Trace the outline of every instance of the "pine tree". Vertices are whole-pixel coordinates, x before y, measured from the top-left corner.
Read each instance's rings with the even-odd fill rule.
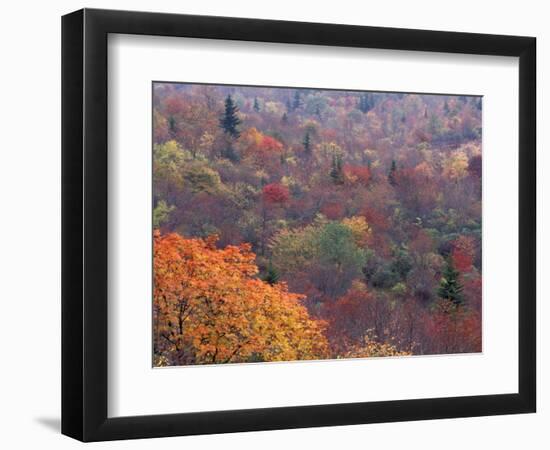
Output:
[[[286,103],[287,112],[289,113],[292,112],[292,104],[290,98],[287,98]]]
[[[224,132],[234,139],[238,139],[240,135],[240,132],[237,127],[241,124],[241,120],[237,117],[238,108],[231,97],[231,95],[228,95],[225,101],[225,108],[224,113],[220,121],[220,126],[224,131]]]
[[[459,280],[459,273],[453,266],[451,259],[449,259],[439,286],[438,295],[442,299],[450,301],[456,307],[460,306],[464,301],[462,295],[463,287]]]
[[[330,176],[335,184],[343,184],[344,180],[342,162],[342,157],[339,155],[334,155],[332,161],[331,171],[330,172]]]
[[[169,129],[172,134],[174,134],[176,131],[176,121],[174,117],[175,116],[170,115],[168,121],[169,125]]]
[[[305,154],[309,157],[311,154],[311,140],[309,130],[305,135],[302,143],[303,145]]]
[[[388,174],[388,181],[390,185],[395,186],[397,185],[396,174],[397,171],[396,162],[397,161],[393,160],[392,161],[389,173]]]
[[[253,108],[256,112],[260,112],[260,107],[257,97],[255,97],[254,100]]]
[[[288,116],[286,112],[282,114],[281,120],[282,124],[286,125],[288,122]]]
[[[262,278],[263,280],[271,285],[273,285],[277,283],[280,277],[280,275],[277,269],[270,263],[269,264],[265,274]]]
[[[365,93],[367,94],[362,94],[359,98],[359,100],[358,109],[364,113],[366,113],[371,110],[374,106],[375,104],[373,95],[370,93]]]

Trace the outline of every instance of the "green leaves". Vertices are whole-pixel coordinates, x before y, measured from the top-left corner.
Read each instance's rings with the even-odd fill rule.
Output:
[[[459,272],[454,267],[451,259],[449,259],[438,289],[438,294],[442,299],[447,300],[457,307],[462,304],[464,300],[462,295],[463,287],[459,280]]]
[[[224,113],[220,121],[220,126],[226,134],[230,136],[235,139],[239,139],[240,133],[238,126],[243,122],[237,117],[238,108],[232,99],[231,95],[228,95],[225,101],[225,106]]]

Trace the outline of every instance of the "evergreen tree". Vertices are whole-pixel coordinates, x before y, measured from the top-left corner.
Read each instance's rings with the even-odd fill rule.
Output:
[[[225,101],[225,108],[224,113],[220,121],[220,126],[226,134],[235,139],[238,139],[240,135],[240,132],[237,127],[241,124],[241,120],[237,117],[238,108],[231,97],[231,95],[228,95]]]
[[[285,125],[288,123],[288,116],[286,112],[282,114],[281,122]]]
[[[366,113],[372,109],[375,105],[374,97],[372,93],[364,93],[366,94],[362,94],[359,98],[358,109],[364,113]]]
[[[330,176],[335,184],[343,184],[344,180],[342,161],[342,157],[339,155],[334,155],[332,160],[332,164],[330,174]]]
[[[253,108],[256,112],[260,112],[260,107],[257,97],[255,97],[254,100]]]
[[[292,104],[290,98],[287,98],[286,103],[287,112],[289,113],[292,112]]]
[[[174,117],[175,116],[170,115],[168,121],[169,125],[169,129],[172,134],[174,134],[176,131],[176,121]]]
[[[397,171],[396,162],[397,161],[393,160],[392,161],[389,173],[388,174],[388,181],[390,185],[395,186],[397,185],[396,174]]]
[[[311,140],[309,130],[305,135],[302,143],[303,145],[305,154],[309,157],[311,154]]]
[[[262,280],[270,284],[271,285],[273,285],[277,283],[280,277],[280,275],[277,269],[270,262],[268,266],[265,274],[262,278]]]
[[[454,267],[450,258],[447,260],[447,265],[443,274],[438,291],[438,296],[443,299],[452,302],[454,306],[458,307],[464,302],[462,294],[463,287],[459,280],[459,272]]]

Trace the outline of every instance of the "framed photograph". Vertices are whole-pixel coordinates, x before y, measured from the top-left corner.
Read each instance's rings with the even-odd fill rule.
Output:
[[[536,38],[232,18],[84,9],[62,17],[62,288],[62,433],[83,441],[94,441],[535,412],[536,398],[536,178]]]

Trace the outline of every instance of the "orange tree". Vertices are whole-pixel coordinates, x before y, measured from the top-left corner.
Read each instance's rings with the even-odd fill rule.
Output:
[[[303,296],[288,292],[286,284],[282,283],[271,285],[256,278],[259,269],[254,263],[255,255],[247,244],[216,249],[216,236],[205,239],[186,239],[174,233],[162,236],[159,231],[154,231],[154,331],[155,365],[203,364],[236,362],[297,360],[327,358],[328,346],[324,335],[325,323],[311,319],[301,301]]]

